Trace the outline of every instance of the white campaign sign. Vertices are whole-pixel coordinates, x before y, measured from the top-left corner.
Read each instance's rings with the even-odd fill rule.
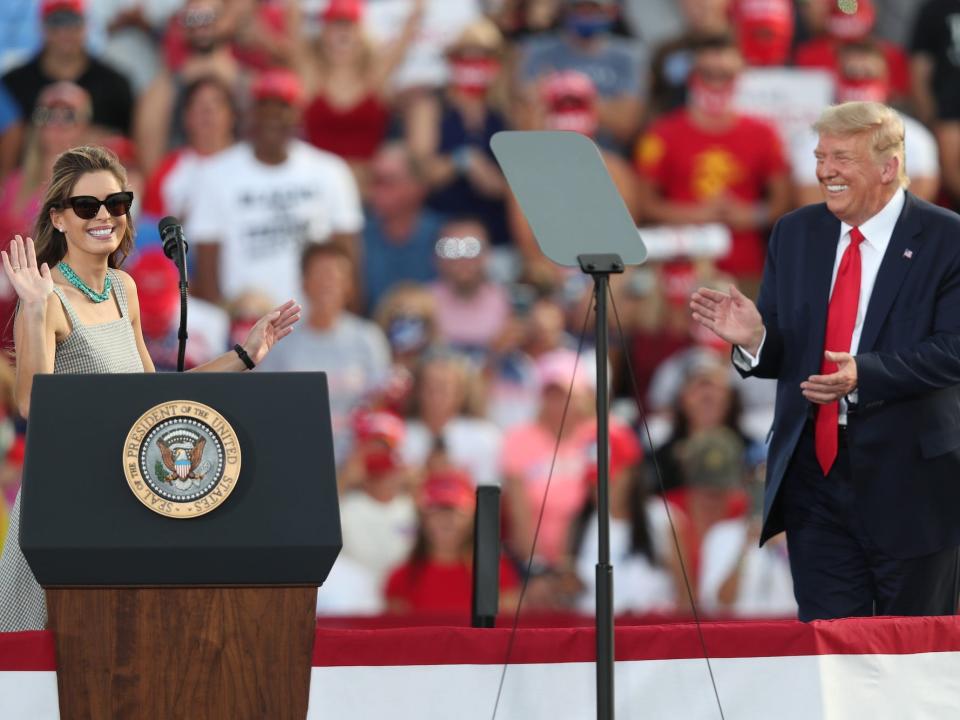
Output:
[[[789,68],[752,68],[743,73],[738,81],[735,101],[738,111],[766,119],[778,129],[788,158],[793,157],[795,143],[805,143],[809,135],[811,125],[817,120],[824,109],[834,102],[835,83],[832,74],[826,71]]]

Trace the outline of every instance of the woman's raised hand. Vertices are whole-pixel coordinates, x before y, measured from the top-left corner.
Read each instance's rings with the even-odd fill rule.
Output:
[[[47,262],[38,268],[33,240],[28,237],[25,244],[20,235],[16,235],[11,243],[7,251],[0,251],[2,258],[4,269],[20,300],[25,305],[46,303],[47,299],[54,289],[54,283]]]
[[[243,346],[255,364],[259,364],[276,343],[291,332],[295,323],[300,319],[301,307],[292,299],[260,318],[260,319],[253,327],[244,341]]]

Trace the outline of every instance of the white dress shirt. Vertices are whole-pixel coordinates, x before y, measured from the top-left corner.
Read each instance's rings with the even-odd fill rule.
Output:
[[[878,213],[859,226],[865,240],[860,244],[861,260],[861,279],[857,312],[849,352],[852,356],[857,354],[865,317],[880,266],[905,203],[905,192],[901,187]],[[831,296],[842,257],[850,242],[851,225],[841,221],[839,241],[837,247],[831,282]],[[758,366],[766,336],[765,332],[756,357],[752,356],[739,345],[734,355],[734,363],[746,371]],[[846,425],[846,402],[842,399],[840,404],[839,425]],[[856,401],[856,391],[850,393],[850,400]]]

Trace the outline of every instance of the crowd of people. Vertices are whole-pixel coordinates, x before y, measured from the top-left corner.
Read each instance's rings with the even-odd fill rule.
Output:
[[[757,545],[766,434],[773,414],[773,384],[739,379],[723,341],[692,322],[687,305],[694,287],[736,285],[751,296],[759,286],[769,229],[784,212],[820,199],[812,132],[802,122],[831,102],[874,100],[892,104],[904,115],[911,192],[952,208],[960,198],[960,1],[946,0],[152,0],[33,0],[0,6],[0,239],[30,235],[57,154],[80,144],[103,144],[124,162],[135,201],[136,251],[124,266],[138,284],[144,337],[158,370],[175,370],[179,310],[175,268],[162,256],[156,222],[166,214],[181,218],[190,246],[189,366],[205,363],[234,344],[264,312],[292,296],[304,304],[304,321],[256,371],[325,371],[329,385],[344,541],[343,552],[319,598],[318,612],[468,612],[475,485],[498,484],[503,491],[502,605],[515,608],[523,575],[530,569],[525,609],[591,611],[596,543],[596,457],[590,281],[545,259],[489,148],[490,138],[503,129],[568,129],[594,138],[629,213],[650,241],[651,261],[613,280],[624,343],[613,341],[612,536],[617,612],[687,612],[687,581],[704,610],[721,615],[789,615],[795,611],[785,542]],[[19,482],[24,422],[16,417],[10,367],[0,367],[0,529]],[[0,285],[0,338],[9,349],[16,293]]]

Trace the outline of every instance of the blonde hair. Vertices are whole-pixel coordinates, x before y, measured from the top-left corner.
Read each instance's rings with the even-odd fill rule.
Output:
[[[420,394],[427,368],[437,365],[451,369],[455,374],[461,394],[460,402],[457,411],[460,415],[475,418],[482,418],[486,416],[485,389],[484,379],[474,364],[464,354],[442,347],[434,347],[423,352],[414,374],[414,387],[410,397],[408,417],[419,417],[422,411]]]
[[[899,159],[898,179],[901,187],[907,188],[910,183],[905,167],[905,133],[903,121],[897,111],[879,102],[854,101],[828,107],[814,124],[813,129],[819,134],[847,136],[870,132],[872,153],[875,159],[880,162],[885,162],[894,156]]]

